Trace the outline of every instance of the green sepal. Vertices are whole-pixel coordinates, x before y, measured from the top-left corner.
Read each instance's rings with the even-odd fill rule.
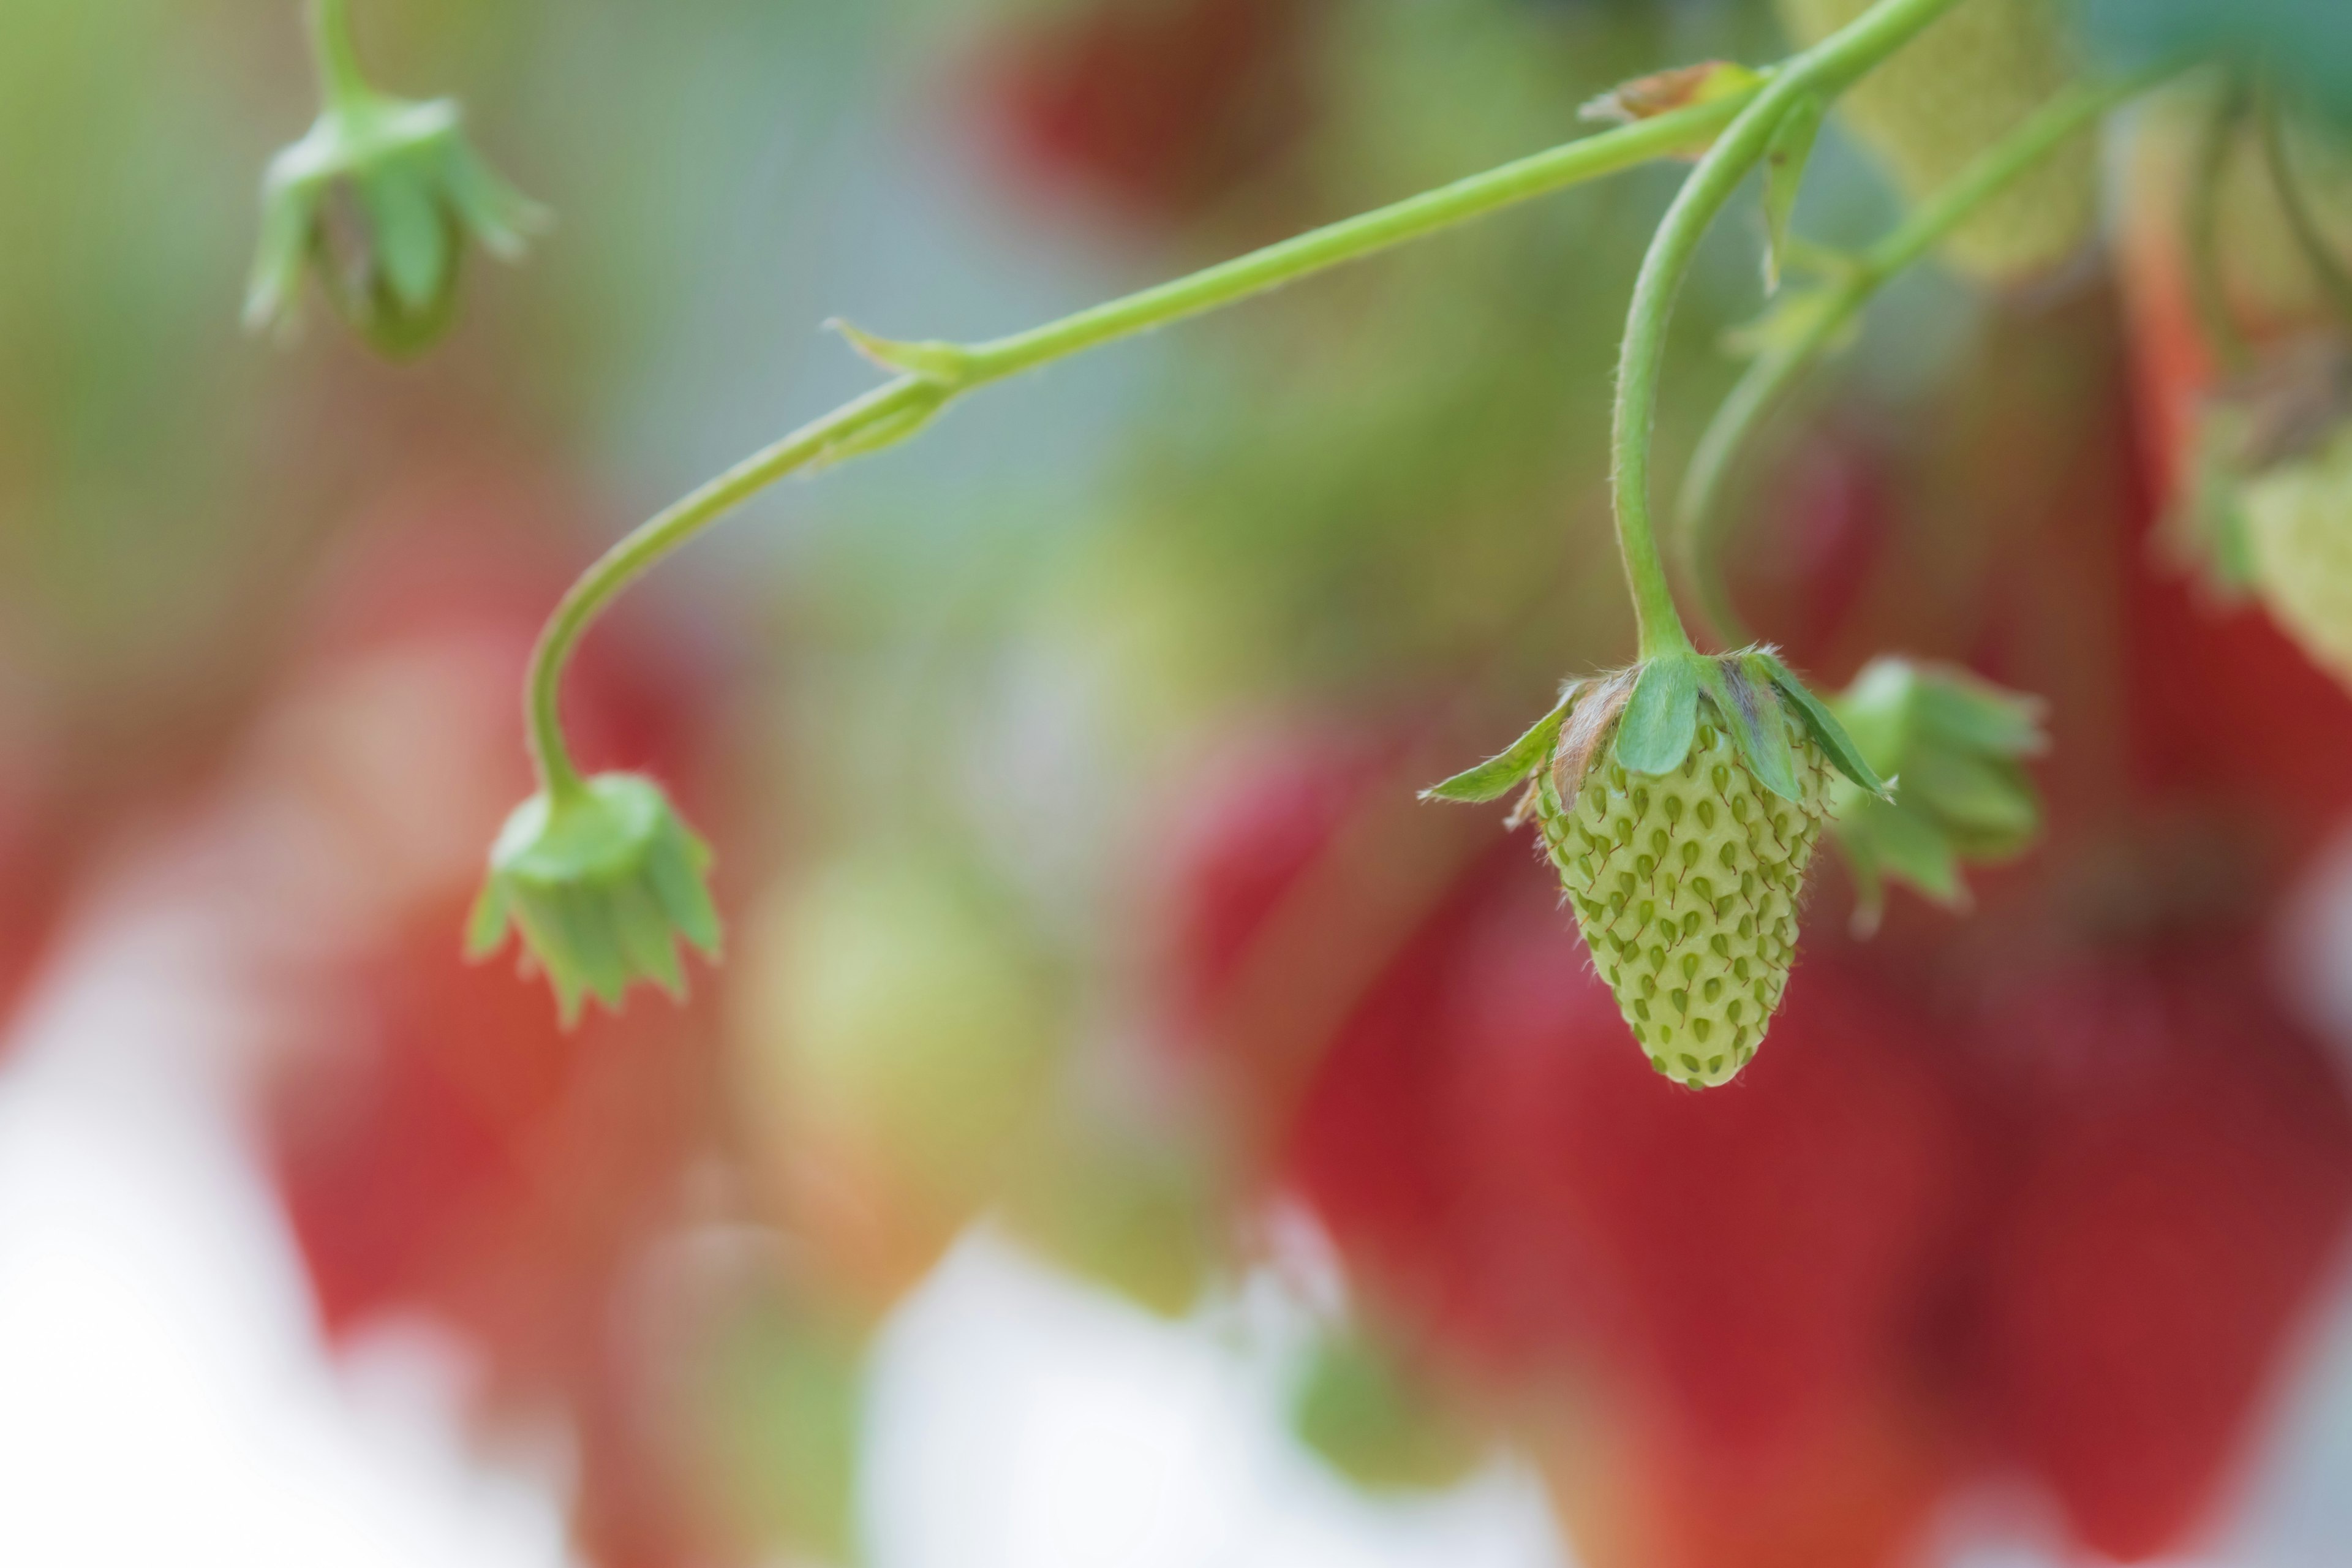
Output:
[[[1805,169],[1815,143],[1824,117],[1825,104],[1818,93],[1801,96],[1784,113],[1769,138],[1764,160],[1764,211],[1768,237],[1763,263],[1766,292],[1777,292],[1790,236],[1790,220]]]
[[[1612,751],[1618,763],[1631,773],[1657,776],[1670,773],[1681,766],[1696,737],[1701,668],[1706,661],[1693,654],[1672,654],[1653,658],[1643,665],[1633,693],[1619,720]]]
[[[1796,804],[1802,799],[1787,734],[1785,716],[1766,672],[1754,668],[1747,656],[1734,655],[1706,661],[1702,679],[1748,769],[1769,791]]]
[[[1558,705],[1501,752],[1491,759],[1421,792],[1420,798],[1480,805],[1500,798],[1538,771],[1556,745],[1560,730],[1571,710],[1581,682],[1572,682],[1565,689]]]
[[[1762,668],[1771,682],[1793,707],[1809,734],[1839,771],[1867,793],[1883,799],[1892,798],[1893,786],[1879,775],[1832,712],[1814,696],[1803,683],[1772,651],[1763,650],[1748,658]]]
[[[379,168],[359,176],[354,183],[372,229],[373,245],[380,271],[402,306],[413,312],[426,312],[444,290],[455,285],[451,238],[436,196],[434,161],[412,153],[385,158]]]
[[[675,947],[680,937],[715,958],[720,940],[719,918],[706,884],[709,851],[677,817],[656,784],[637,775],[606,773],[555,795],[535,795],[510,816],[491,853],[488,876],[467,924],[467,952],[477,961],[495,953],[518,929],[528,957],[547,975],[567,1027],[576,1022],[585,995],[618,1011],[632,985],[646,981],[681,997],[686,981]]]
[[[2042,754],[2049,744],[2043,724],[2047,706],[2038,698],[2004,689],[1959,669],[1937,668],[1928,679],[1906,661],[1882,659],[1866,668],[1854,685],[1860,693],[1881,667],[1899,668],[1911,686],[1911,700],[1918,727],[1954,744],[1969,746],[2000,757],[2020,758]]]
[[[526,254],[531,237],[550,226],[552,219],[547,208],[524,195],[495,173],[467,142],[456,141],[446,148],[443,171],[443,191],[466,227],[485,248],[503,262],[517,262]]]
[[[469,913],[463,951],[468,962],[480,962],[494,954],[506,942],[512,922],[511,902],[503,885],[495,879],[486,880]]]

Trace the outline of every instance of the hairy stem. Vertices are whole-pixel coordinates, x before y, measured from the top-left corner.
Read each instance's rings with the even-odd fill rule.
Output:
[[[1744,109],[1685,181],[1654,236],[1633,289],[1619,366],[1612,445],[1615,513],[1620,553],[1635,607],[1642,659],[1691,649],[1656,543],[1650,506],[1650,461],[1661,372],[1674,305],[1705,233],[1727,199],[1763,157],[1784,115],[1806,97],[1832,98],[1962,0],[1881,0],[1855,21],[1788,62]]]
[[[1680,561],[1710,635],[1734,644],[1753,640],[1729,600],[1721,568],[1720,533],[1727,513],[1720,503],[1723,486],[1751,437],[1808,369],[1841,338],[1879,289],[1927,254],[1985,203],[2123,103],[2178,72],[2178,65],[2160,67],[2108,83],[2078,85],[2063,91],[1986,152],[1864,254],[1848,259],[1834,286],[1810,301],[1801,331],[1759,354],[1718,409],[1695,451],[1679,496],[1676,534]]]
[[[758,491],[815,462],[866,454],[911,434],[949,402],[965,392],[1097,346],[1208,311],[1525,201],[1690,148],[1723,129],[1761,89],[1754,87],[1554,148],[1024,332],[969,346],[871,344],[871,351],[908,367],[909,373],[853,400],[742,462],[638,527],[594,563],[565,595],[540,637],[529,678],[527,707],[531,748],[544,787],[558,796],[583,787],[564,741],[557,700],[563,672],[582,636],[611,601],[660,560]],[[341,0],[314,0],[314,19],[329,5],[340,19]]]

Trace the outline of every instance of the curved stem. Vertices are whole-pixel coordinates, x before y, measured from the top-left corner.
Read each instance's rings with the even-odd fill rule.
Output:
[[[938,386],[908,374],[884,384],[791,434],[699,488],[631,532],[598,559],[569,590],[544,627],[534,651],[529,681],[527,715],[531,750],[542,784],[551,795],[561,798],[585,787],[565,743],[558,706],[562,675],[583,634],[611,601],[671,551],[714,520],[786,475],[833,457],[866,449],[860,441],[911,434],[912,423],[941,404],[944,395]]]
[[[565,668],[583,634],[614,598],[672,551],[759,490],[813,463],[866,454],[906,437],[959,395],[1096,346],[1216,309],[1337,265],[1369,256],[1509,205],[1687,149],[1720,131],[1761,89],[1755,87],[1557,147],[1021,333],[972,345],[863,343],[886,357],[904,353],[910,373],[874,389],[748,458],[637,528],[600,558],[569,590],[541,634],[530,668],[526,700],[530,746],[542,785],[559,797],[584,787],[565,743],[559,713],[559,689]],[[341,0],[312,0],[319,37],[341,35]]]
[[[324,98],[331,108],[348,108],[373,96],[359,65],[349,19],[347,0],[309,0],[308,17],[314,58]]]
[[[2274,92],[2265,92],[2257,114],[2268,174],[2296,243],[2316,280],[2341,321],[2352,326],[2352,279],[2330,245],[2308,203],[2306,192],[2294,168],[2286,138],[2284,118]]]
[[[1811,312],[1796,337],[1760,354],[1721,405],[1695,451],[1679,496],[1676,552],[1713,635],[1737,644],[1753,639],[1731,605],[1719,564],[1719,531],[1727,515],[1718,503],[1724,483],[1749,438],[1799,378],[1839,339],[1880,289],[1927,255],[1981,205],[2112,110],[2184,68],[2170,63],[2106,83],[2076,85],[2061,92],[1981,155],[1863,255],[1852,258],[1834,287],[1810,302]]]
[[[1633,290],[1620,362],[1612,444],[1616,521],[1621,557],[1636,608],[1641,658],[1690,650],[1693,647],[1677,612],[1653,529],[1649,493],[1650,463],[1659,380],[1674,304],[1705,233],[1729,196],[1763,156],[1782,117],[1806,95],[1833,96],[1950,9],[1961,0],[1881,0],[1855,21],[1790,61],[1742,111],[1685,181],[1654,236]]]

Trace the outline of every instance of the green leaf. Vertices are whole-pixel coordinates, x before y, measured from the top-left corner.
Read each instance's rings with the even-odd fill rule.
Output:
[[[1696,734],[1701,658],[1681,653],[1653,658],[1642,668],[1633,694],[1621,717],[1615,741],[1614,758],[1630,773],[1661,776],[1681,766]]]
[[[1421,798],[1481,805],[1500,798],[1532,774],[1550,753],[1581,683],[1572,684],[1563,694],[1560,702],[1501,753],[1422,792]]]
[[[1805,168],[1819,134],[1825,112],[1823,100],[1817,94],[1806,94],[1789,106],[1769,141],[1764,162],[1764,210],[1768,232],[1764,261],[1766,292],[1777,292],[1789,238],[1790,224]]]
[[[1890,797],[1890,786],[1876,773],[1836,718],[1776,655],[1767,652],[1749,657],[1794,708],[1801,723],[1835,767],[1863,789],[1881,798]]]

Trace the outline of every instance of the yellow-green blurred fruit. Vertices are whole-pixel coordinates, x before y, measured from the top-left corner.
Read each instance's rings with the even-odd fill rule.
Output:
[[[1002,1216],[1010,1231],[1055,1264],[1162,1317],[1181,1317],[1196,1305],[1222,1260],[1222,1226],[1213,1177],[1206,1163],[1141,1131],[1106,1124],[1098,1119],[1066,1113],[1035,1145],[1006,1193]]]
[[[2246,485],[2240,508],[2253,585],[2276,621],[2294,637],[2314,661],[2352,685],[2352,431],[2345,431],[2317,453],[2271,470]]]
[[[1469,1424],[1444,1403],[1442,1389],[1360,1333],[1341,1332],[1318,1342],[1293,1400],[1292,1428],[1307,1447],[1358,1486],[1378,1491],[1443,1489],[1464,1479],[1482,1460],[1486,1447]]]
[[[845,1564],[856,1561],[856,1493],[863,1415],[863,1349],[856,1331],[803,1303],[777,1297],[748,1303],[700,1344],[698,1384],[689,1391],[697,1464],[694,1482],[731,1539],[769,1549],[786,1548],[806,1560]]]
[[[2058,0],[1969,0],[1938,20],[1839,100],[1834,112],[1880,159],[1906,196],[1916,202],[1930,195],[2066,85],[2075,64]],[[2086,132],[2050,156],[1989,201],[1944,244],[1943,255],[1957,268],[1988,282],[2021,281],[2063,263],[2093,235],[2098,208],[2097,139]],[[1783,21],[1799,42],[1810,46],[1859,17],[1874,0],[1777,0]]]
[[[739,961],[751,975],[739,1028],[741,1084],[789,1224],[822,1254],[824,1265],[878,1308],[919,1277],[972,1215],[994,1198],[1037,1114],[1065,1029],[1059,992],[1013,908],[988,883],[924,846],[874,845],[828,865],[781,892],[757,920]]]

